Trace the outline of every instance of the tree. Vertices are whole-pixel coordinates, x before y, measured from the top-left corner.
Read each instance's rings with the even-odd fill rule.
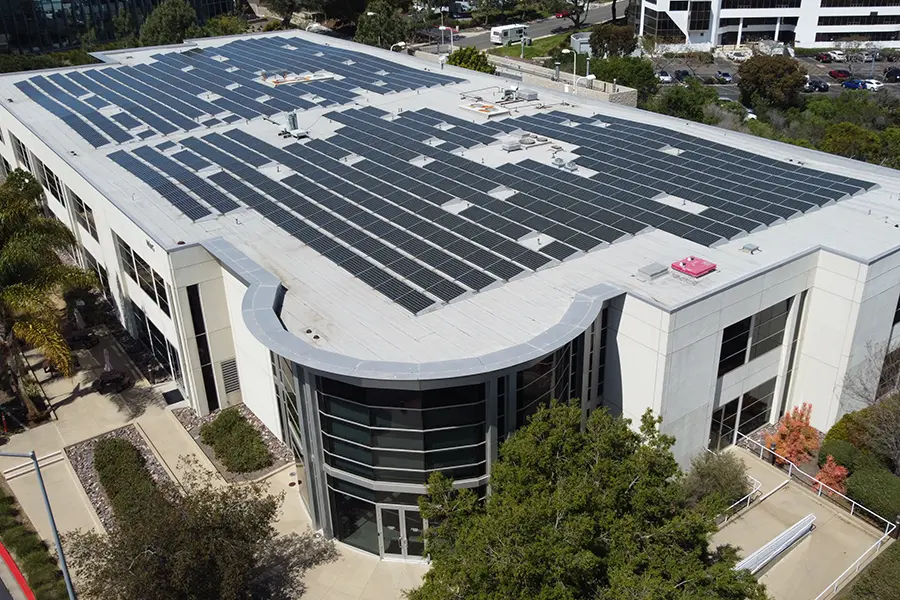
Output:
[[[719,98],[714,88],[704,86],[694,79],[687,86],[672,86],[665,89],[657,96],[647,103],[647,108],[655,112],[702,123],[708,122],[705,110],[706,106],[715,102]]]
[[[282,18],[282,24],[283,28],[288,28],[293,14],[301,9],[299,0],[267,0],[266,5],[272,12]]]
[[[775,452],[786,459],[798,465],[808,462],[812,457],[811,452],[819,448],[818,432],[810,424],[812,405],[804,402],[801,407],[794,407],[791,413],[785,415],[781,420],[775,433],[766,435],[766,445],[770,448],[775,443]],[[783,463],[782,459],[777,459],[779,463]]]
[[[787,108],[797,105],[801,91],[806,82],[805,73],[798,61],[790,57],[757,55],[742,63],[738,71],[739,78],[738,87],[741,93],[741,100],[743,104],[751,106],[761,101],[776,108]]]
[[[148,16],[140,29],[140,42],[142,46],[155,46],[182,43],[184,39],[200,32],[196,28],[196,14],[194,8],[183,0],[163,0]]]
[[[450,54],[447,59],[447,64],[461,67],[477,71],[494,74],[496,68],[489,63],[487,56],[484,52],[478,50],[473,46],[459,48]]]
[[[335,559],[337,554],[332,542],[316,538],[312,532],[279,536],[274,526],[283,497],[267,494],[263,484],[222,485],[213,481],[211,473],[189,462],[186,467],[182,493],[170,482],[157,484],[157,491],[144,503],[132,493],[125,501],[141,507],[130,516],[123,510],[114,511],[119,524],[106,534],[78,531],[63,536],[67,555],[82,598],[101,600],[170,600],[174,598],[190,598],[194,600],[241,600],[251,598],[282,600],[301,596],[304,590],[301,577],[309,568]],[[142,461],[139,455],[131,460]]]
[[[62,256],[74,252],[76,241],[72,233],[58,220],[43,216],[41,207],[42,187],[31,174],[17,169],[11,173],[0,188],[0,356],[0,371],[8,369],[12,384],[25,403],[30,417],[35,418],[39,412],[27,394],[22,393],[17,366],[18,339],[39,348],[48,362],[68,377],[72,372],[71,352],[62,332],[59,312],[55,303],[61,293],[70,289],[91,286],[96,281],[91,274],[63,260]]]
[[[123,10],[115,15],[112,20],[113,29],[116,40],[128,40],[133,38],[138,29],[134,14],[128,10]]]
[[[882,154],[881,164],[896,169],[900,169],[900,127],[889,127],[880,133]]]
[[[589,42],[593,54],[602,58],[609,56],[621,57],[630,55],[637,48],[637,39],[634,34],[634,28],[628,25],[618,26],[611,23],[604,23],[595,26],[592,30]]]
[[[204,34],[211,37],[219,36],[236,35],[244,33],[249,29],[246,20],[239,16],[222,14],[214,17],[208,20],[203,27]]]
[[[388,49],[394,44],[401,41],[408,41],[410,33],[409,23],[396,7],[385,0],[372,0],[366,7],[366,12],[359,16],[354,41],[369,45]]]
[[[745,465],[741,458],[730,452],[709,452],[703,451],[692,459],[690,470],[685,478],[684,485],[688,503],[695,506],[705,499],[717,496],[728,506],[747,495],[751,489]]]
[[[543,0],[544,9],[551,13],[563,12],[567,12],[567,17],[572,23],[572,28],[578,28],[584,23],[587,18],[588,10],[591,0]]]
[[[835,491],[842,494],[846,492],[846,482],[849,472],[847,468],[837,464],[832,456],[828,455],[826,460],[817,474],[815,479]],[[822,490],[829,495],[833,495],[833,492],[823,487]],[[814,483],[812,487],[818,491],[821,486]]]
[[[426,549],[433,563],[420,588],[407,593],[410,600],[473,598],[489,600],[665,598],[675,600],[703,598],[763,600],[764,588],[746,571],[735,571],[736,551],[725,546],[711,551],[708,537],[716,530],[715,517],[722,503],[708,501],[688,508],[679,469],[670,450],[675,440],[658,432],[659,421],[646,412],[638,432],[631,428],[629,420],[614,418],[602,409],[593,412],[582,429],[580,406],[553,403],[550,408],[543,407],[503,445],[490,477],[491,495],[481,504],[472,490],[454,490],[451,481],[438,472],[430,477],[427,496],[420,498],[419,507],[430,526],[426,533]]]
[[[638,93],[638,103],[642,106],[658,89],[659,83],[655,76],[652,63],[648,60],[634,57],[614,57],[601,60],[591,61],[591,71],[598,80],[609,82],[615,80],[617,84],[636,89]]]
[[[863,161],[877,161],[882,149],[879,134],[851,123],[837,123],[827,126],[819,146],[822,151]]]

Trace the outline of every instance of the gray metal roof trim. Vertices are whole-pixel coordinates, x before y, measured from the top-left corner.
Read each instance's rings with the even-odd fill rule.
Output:
[[[477,357],[454,360],[418,363],[360,360],[341,354],[320,349],[285,329],[276,311],[284,288],[278,278],[242,253],[224,238],[218,238],[200,243],[231,273],[249,288],[242,299],[242,312],[245,323],[252,335],[269,349],[283,357],[308,368],[343,376],[370,380],[393,381],[419,381],[469,377],[507,369],[539,359],[569,342],[587,329],[600,313],[606,301],[626,292],[609,284],[599,284],[577,293],[568,309],[559,322],[527,342]]]

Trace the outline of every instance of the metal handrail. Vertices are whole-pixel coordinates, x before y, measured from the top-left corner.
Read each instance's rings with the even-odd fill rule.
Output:
[[[748,508],[751,503],[754,495],[755,495],[761,490],[761,483],[750,475],[745,476],[752,482],[752,490],[746,495],[725,509],[722,524],[726,523],[731,516],[731,510],[745,502]]]
[[[864,511],[876,519],[886,524],[883,533],[877,541],[865,551],[859,558],[820,593],[814,600],[821,600],[826,597],[837,592],[846,575],[852,570],[857,572],[874,547],[876,555],[879,552],[884,542],[897,526],[893,523],[840,492],[804,472],[792,461],[752,439],[738,432],[739,436],[751,444],[759,447],[759,458],[763,460],[764,452],[769,453],[788,465],[788,478],[796,475],[804,477],[812,482],[812,487],[818,488],[817,496],[821,497],[824,488],[833,496],[838,496],[850,502],[850,517],[859,510]]]

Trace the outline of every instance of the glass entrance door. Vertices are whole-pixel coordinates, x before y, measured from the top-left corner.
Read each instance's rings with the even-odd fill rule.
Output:
[[[392,559],[420,559],[424,554],[424,532],[425,524],[417,508],[378,504],[377,513],[380,551],[383,558]]]

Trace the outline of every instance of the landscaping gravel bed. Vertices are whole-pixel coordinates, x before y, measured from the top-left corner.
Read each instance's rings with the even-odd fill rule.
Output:
[[[134,445],[145,459],[147,468],[154,480],[159,484],[172,482],[168,474],[146,443],[141,435],[132,424],[67,447],[65,451],[74,470],[105,528],[110,531],[115,525],[112,509],[100,483],[98,474],[93,464],[94,448],[99,441],[108,438],[120,438],[128,441]]]
[[[250,481],[258,479],[266,474],[294,461],[293,453],[285,444],[275,437],[254,413],[243,403],[234,408],[229,408],[224,410],[237,410],[259,433],[266,447],[273,459],[273,465],[260,471],[249,473],[231,473],[216,459],[212,448],[203,442],[200,435],[200,428],[205,424],[214,420],[221,410],[214,411],[205,416],[201,417],[191,408],[180,408],[171,410],[174,415],[220,472],[227,481]]]

